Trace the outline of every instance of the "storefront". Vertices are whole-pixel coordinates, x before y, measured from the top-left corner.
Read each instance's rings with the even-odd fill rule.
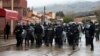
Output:
[[[7,10],[9,9],[4,9],[0,8],[0,31],[3,31],[5,26],[6,22],[9,22],[10,25],[12,25],[14,24],[11,24],[11,20],[15,21],[19,20],[18,13],[17,11]],[[11,30],[14,30],[12,28],[15,26],[11,26]]]

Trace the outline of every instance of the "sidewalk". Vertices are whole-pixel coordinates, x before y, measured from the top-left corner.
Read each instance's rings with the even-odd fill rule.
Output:
[[[11,39],[15,39],[15,35],[9,35],[10,40]],[[4,35],[2,35],[4,34],[0,35],[0,39],[4,39]]]
[[[11,45],[16,44],[16,39],[7,39],[9,40],[0,39],[0,47],[8,46]]]

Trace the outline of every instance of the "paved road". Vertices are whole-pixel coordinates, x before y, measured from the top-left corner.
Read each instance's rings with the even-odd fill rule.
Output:
[[[30,47],[26,46],[25,48],[25,46],[17,48],[16,47],[15,45],[16,41],[15,39],[10,39],[6,41],[5,41],[1,39],[0,40],[0,56],[100,56],[100,52],[99,54],[100,50],[100,47],[99,49],[100,45],[100,41],[96,42],[94,38],[94,48],[95,46],[94,51],[90,51],[90,47],[88,46],[87,48],[85,45],[85,40],[84,35],[80,35],[82,36],[82,39],[79,45],[76,49],[76,50],[73,51],[71,48],[72,47],[69,47],[67,43],[65,44],[64,44],[63,48],[58,48],[54,46],[52,47],[45,47],[44,44],[41,48],[37,48],[33,46],[28,46]]]

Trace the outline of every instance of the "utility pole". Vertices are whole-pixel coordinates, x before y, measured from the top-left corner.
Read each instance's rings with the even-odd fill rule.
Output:
[[[45,11],[46,9],[44,5],[44,12],[43,21],[43,25],[46,19],[45,18],[45,13],[46,15]]]
[[[13,30],[14,22],[12,18],[11,20],[11,35],[13,35],[13,32],[14,28]],[[14,0],[11,0],[11,10],[14,10]]]

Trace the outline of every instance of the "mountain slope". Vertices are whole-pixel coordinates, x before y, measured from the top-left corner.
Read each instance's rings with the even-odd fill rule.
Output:
[[[63,11],[65,14],[72,13],[84,12],[91,11],[97,9],[100,4],[100,1],[96,2],[91,2],[85,1],[87,2],[80,2],[69,4],[61,4],[63,5],[58,4],[54,5],[46,6],[46,11],[53,11],[54,12]],[[35,10],[40,12],[43,11],[43,7],[39,7],[41,8],[35,8]]]

